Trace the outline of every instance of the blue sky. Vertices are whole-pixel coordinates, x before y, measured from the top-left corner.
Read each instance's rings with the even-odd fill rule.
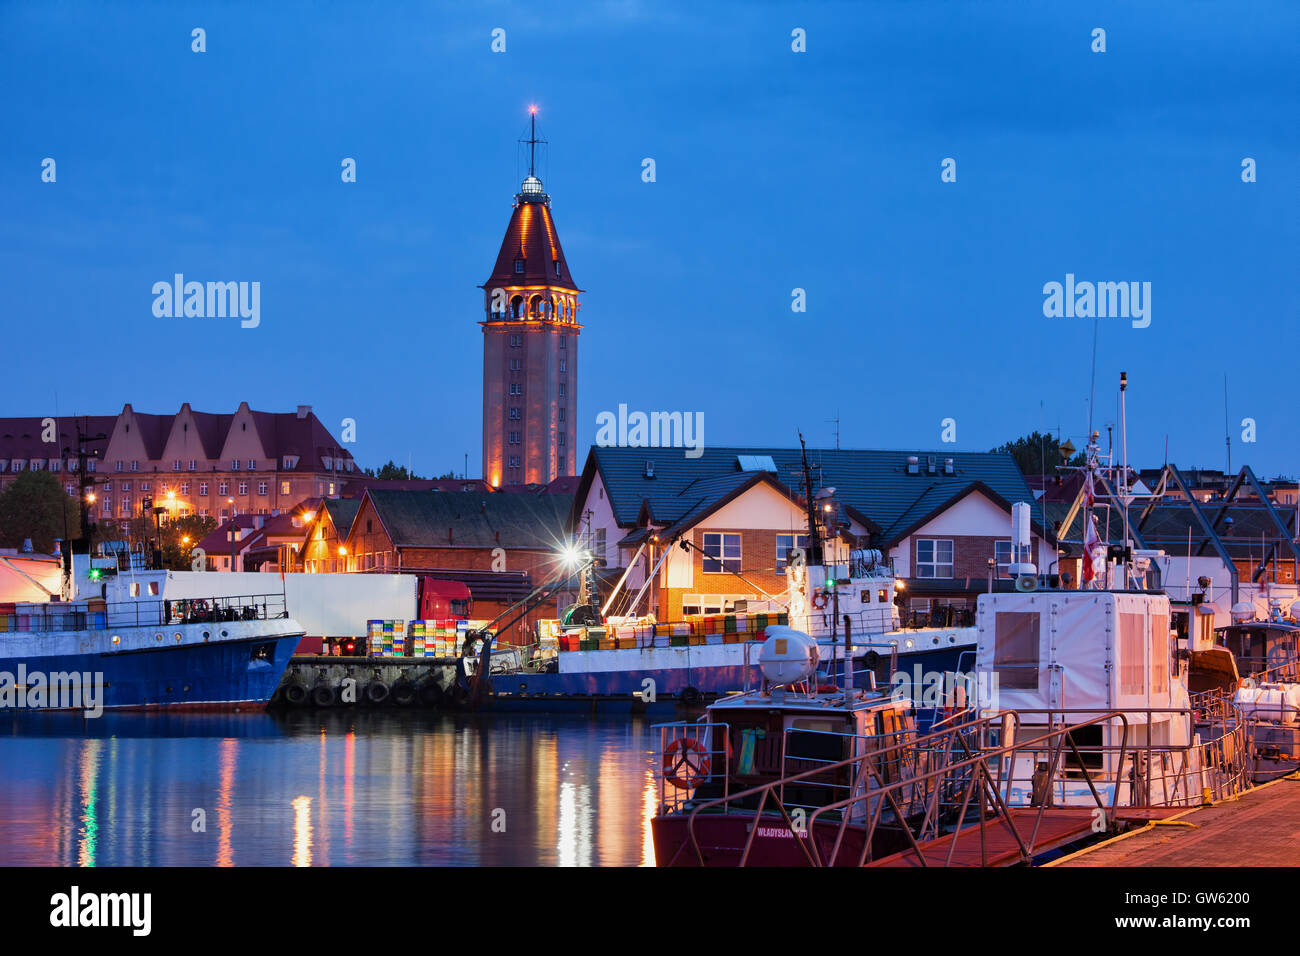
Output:
[[[1062,3],[692,3],[631,1],[585,4],[5,3],[0,6],[0,88],[6,91],[0,154],[0,259],[8,361],[2,415],[147,411],[313,406],[330,427],[357,420],[356,458],[368,464],[409,457],[418,472],[481,471],[481,298],[521,176],[517,144],[532,102],[549,145],[542,171],[568,261],[583,295],[578,444],[592,442],[598,412],[617,409],[703,411],[708,444],[794,445],[800,427],[814,446],[832,446],[837,412],[842,447],[940,449],[940,421],[957,420],[956,449],[981,450],[1045,425],[1083,444],[1094,321],[1043,317],[1043,283],[1077,279],[1152,283],[1152,325],[1100,320],[1095,424],[1114,422],[1118,372],[1129,372],[1130,460],[1200,466],[1224,466],[1224,374],[1228,379],[1234,466],[1296,474],[1297,139],[1300,8],[1294,2]],[[178,271],[193,279],[261,282],[261,326],[242,330],[237,320],[155,318],[151,286]],[[340,182],[342,157],[357,159],[358,182]],[[206,29],[207,53],[190,52],[192,28]],[[943,158],[957,160],[957,183],[939,181]],[[57,183],[41,183],[43,158],[57,160]],[[1258,182],[1241,182],[1242,158],[1257,161]],[[807,30],[807,53],[791,52],[793,28]],[[792,289],[806,289],[807,313],[791,312]],[[1257,442],[1240,441],[1244,417],[1256,419]],[[641,182],[643,158],[656,159],[657,182]],[[1106,53],[1090,51],[1095,27],[1106,29]],[[489,49],[496,27],[506,30],[506,53]]]

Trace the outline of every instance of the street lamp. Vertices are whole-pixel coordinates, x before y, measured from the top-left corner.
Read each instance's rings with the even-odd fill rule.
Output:
[[[230,569],[233,573],[235,569],[236,557],[236,549],[234,501],[233,497],[228,497],[227,501],[229,506],[230,563]]]

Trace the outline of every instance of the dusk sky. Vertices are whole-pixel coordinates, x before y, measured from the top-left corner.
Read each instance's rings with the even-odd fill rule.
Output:
[[[983,450],[1043,426],[1084,444],[1094,320],[1044,316],[1045,282],[1150,282],[1150,327],[1099,319],[1095,427],[1115,422],[1118,372],[1129,373],[1129,460],[1185,466],[1224,467],[1226,372],[1233,468],[1248,462],[1262,475],[1297,474],[1297,120],[1300,116],[1300,6],[1293,1],[1162,3],[680,3],[664,0],[577,4],[7,3],[0,4],[0,210],[6,357],[2,415],[115,414],[128,401],[138,411],[288,410],[309,403],[337,436],[344,417],[358,422],[353,454],[365,466],[395,459],[424,475],[481,470],[482,297],[524,170],[518,145],[532,102],[549,145],[540,169],[572,275],[580,287],[578,468],[603,410],[703,412],[706,444],[795,446],[801,428],[811,445],[844,448],[940,449],[941,420],[956,419],[958,450]],[[151,287],[178,272],[193,280],[261,282],[261,325],[245,330],[235,318],[155,318]],[[356,158],[357,182],[340,182],[343,158]],[[941,162],[956,159],[957,182],[941,182]],[[191,52],[193,28],[206,30],[206,53]],[[1242,442],[1242,418],[1255,419],[1257,442]],[[793,289],[806,290],[807,312],[791,312]],[[56,182],[41,181],[44,158],[56,160]],[[506,52],[491,51],[493,29],[505,29]],[[1257,182],[1242,182],[1243,159],[1255,160]],[[791,51],[794,29],[806,30],[806,52]],[[656,182],[642,182],[643,159],[655,160]],[[1105,29],[1105,53],[1092,52],[1094,28]]]

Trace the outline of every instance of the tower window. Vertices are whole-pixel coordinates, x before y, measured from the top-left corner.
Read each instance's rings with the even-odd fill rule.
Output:
[[[511,383],[509,387],[509,395],[522,395],[522,383]]]
[[[509,367],[511,371],[521,371],[521,360],[517,359],[511,359],[510,362]]]
[[[565,398],[567,389],[566,388],[566,384],[560,382],[559,387],[559,394],[558,392],[560,398]]]
[[[565,407],[559,407],[558,412],[558,420],[563,423],[566,419],[566,411]]]
[[[553,260],[553,265],[556,276],[559,277],[562,275],[561,265],[558,260]]]
[[[513,407],[509,409],[509,420],[521,420],[521,410],[517,407]]]
[[[567,335],[561,334],[559,337],[559,348],[563,350],[563,349],[567,349]]]
[[[510,346],[513,348],[518,348],[522,346],[522,335],[510,335]]]
[[[522,275],[524,272],[524,261],[521,257],[514,260],[514,270],[515,274]]]
[[[563,373],[567,371],[567,360],[562,357],[559,361],[559,372]]]

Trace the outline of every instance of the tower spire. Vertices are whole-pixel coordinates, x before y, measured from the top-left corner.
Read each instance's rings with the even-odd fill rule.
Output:
[[[528,167],[528,174],[522,183],[520,192],[516,199],[523,202],[546,203],[548,200],[540,180],[536,175],[536,145],[545,144],[546,140],[538,138],[536,128],[537,105],[529,105],[530,120],[529,137],[518,141],[529,146]]]

